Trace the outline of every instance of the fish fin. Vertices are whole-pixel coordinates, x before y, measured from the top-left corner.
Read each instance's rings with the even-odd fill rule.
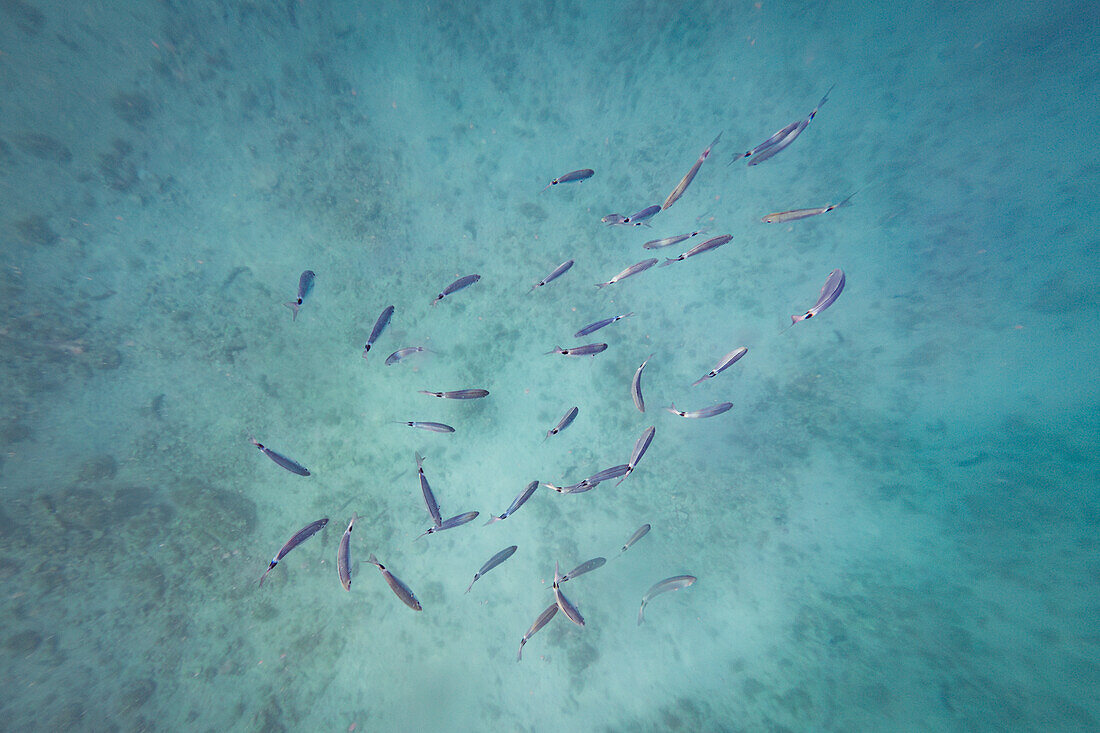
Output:
[[[521,640],[521,641],[517,655],[517,660],[516,658],[517,663],[521,661],[522,655],[522,651],[523,647],[527,640]]]
[[[644,610],[646,603],[644,599],[640,606],[637,619],[637,625],[640,626],[643,624],[644,618]]]
[[[560,584],[561,580],[563,576],[560,574],[560,570],[558,560],[555,563],[555,579],[552,587],[557,588]]]
[[[612,283],[601,283],[594,285],[599,289],[601,289],[611,284]]]
[[[466,590],[465,593],[466,594],[470,593],[470,589],[471,590],[474,583],[479,577],[479,575],[475,574],[475,576]]]
[[[493,515],[483,526],[488,526],[494,523],[503,519],[502,517],[497,516]]]
[[[296,321],[297,315],[300,309],[300,305],[295,301],[285,302],[284,305],[292,310],[292,321]]]
[[[863,189],[859,189],[851,194],[839,203],[831,207],[831,209],[834,209],[849,205],[852,198]]]
[[[376,557],[372,551],[368,558],[368,562],[375,565],[380,568],[383,567]]]
[[[416,537],[413,541],[416,541],[428,534],[433,533],[436,527],[434,526],[426,530]]]
[[[268,574],[278,563],[271,563],[268,569],[264,572],[259,581],[259,585],[261,588]]]
[[[677,261],[676,258],[666,258],[666,261],[657,266],[660,267],[658,268],[667,266],[672,262]]]
[[[550,351],[545,353],[544,355],[548,355],[562,353],[563,349],[562,351],[561,346],[555,345],[554,349]]]
[[[696,386],[707,379],[709,377],[705,376],[697,380],[691,384],[692,387]]]

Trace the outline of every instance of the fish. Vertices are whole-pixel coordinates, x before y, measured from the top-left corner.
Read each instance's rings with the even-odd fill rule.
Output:
[[[387,366],[395,364],[400,362],[412,354],[429,351],[424,347],[416,346],[414,347],[404,347],[394,352],[386,358],[385,363]]]
[[[443,291],[438,294],[431,304],[433,306],[445,297],[465,288],[479,281],[481,276],[477,274],[472,274],[459,278],[446,287]]]
[[[561,276],[573,266],[574,260],[570,259],[560,265],[550,274],[532,286],[531,291],[545,285]]]
[[[646,523],[637,530],[634,533],[622,547],[620,551],[620,554],[624,553],[632,546],[649,532],[651,528],[650,524]]]
[[[701,243],[695,247],[681,254],[675,258],[666,258],[665,262],[659,266],[664,267],[670,264],[716,248],[725,244],[732,240],[732,235],[725,234],[709,239]]]
[[[579,408],[575,406],[570,408],[560,420],[555,427],[547,431],[546,438],[557,434],[569,427],[573,423],[579,412]]]
[[[830,306],[839,296],[845,287],[845,273],[840,269],[834,269],[829,275],[821,290],[818,300],[807,312],[801,315],[791,315],[792,322],[788,329],[800,321],[812,318]]]
[[[645,412],[644,400],[641,391],[641,380],[642,372],[653,354],[651,354],[637,369],[633,377],[631,385],[631,394],[634,404],[639,411],[643,413]]]
[[[419,452],[415,452],[418,475],[424,501],[435,526],[438,527],[442,525],[442,519],[438,504],[424,473],[422,465],[425,458]]]
[[[627,469],[620,479],[616,484],[616,486],[622,483],[625,479],[636,467],[648,449],[652,441],[655,434],[655,426],[649,426],[637,440],[630,459],[627,465]]]
[[[669,195],[660,209],[666,210],[681,197],[693,180],[703,163],[709,155],[713,147],[719,140],[722,134],[721,131],[714,140],[701,154],[693,166]]]
[[[747,347],[738,347],[724,356],[713,369],[699,379],[693,382],[691,386],[695,386],[706,380],[713,378],[742,358],[747,352]]]
[[[648,269],[657,263],[657,258],[651,258],[635,264],[622,271],[605,283],[596,284],[596,288],[601,288],[614,284]]]
[[[418,393],[445,399],[465,400],[482,398],[489,395],[489,391],[484,389],[476,388],[471,389],[464,389],[452,391],[438,392],[419,390]]]
[[[412,427],[426,430],[438,433],[454,433],[455,429],[448,425],[434,422],[416,421],[394,421],[400,424]]]
[[[672,413],[685,418],[706,418],[715,416],[723,413],[731,409],[733,405],[729,401],[694,411],[684,411],[677,409],[673,403],[665,409]]]
[[[541,612],[528,630],[521,639],[517,656],[517,662],[521,661],[523,647],[531,637],[547,624],[556,614],[559,610],[557,600],[542,612]]]
[[[271,561],[268,567],[259,580],[259,586],[262,587],[265,579],[270,571],[292,550],[307,540],[327,525],[330,519],[326,517],[312,522],[301,529],[292,536],[282,547]]]
[[[434,525],[426,530],[418,536],[415,539],[441,531],[461,526],[473,520],[479,515],[479,511],[470,511],[450,518],[442,521],[438,526]]]
[[[827,100],[830,92],[836,87],[835,83],[825,94],[817,105],[805,119],[791,123],[775,133],[770,138],[746,153],[735,157],[731,160],[730,164],[741,158],[751,157],[748,166],[755,166],[769,159],[789,146],[806,128]]]
[[[633,316],[633,312],[618,315],[592,323],[584,327],[574,334],[574,338],[581,338],[625,318]]]
[[[618,478],[625,475],[630,467],[629,464],[622,464],[603,470],[584,480],[594,485],[614,478]]]
[[[596,569],[601,567],[607,562],[606,558],[600,557],[596,557],[585,562],[563,575],[558,582],[563,583]]]
[[[350,591],[351,583],[350,539],[354,525],[358,518],[357,513],[354,513],[347,528],[343,534],[339,543],[337,561],[338,574],[342,585],[346,591]]]
[[[310,471],[299,463],[275,451],[268,448],[251,437],[249,439],[252,444],[279,466],[297,475],[303,476],[307,477],[311,475]]]
[[[473,579],[465,592],[468,594],[477,580],[496,567],[508,559],[517,551],[517,545],[513,545],[500,551],[494,555],[487,561],[483,565],[475,574]]]
[[[563,349],[559,346],[555,346],[553,350],[545,353],[545,355],[554,354],[560,354],[568,356],[582,356],[598,354],[607,349],[608,345],[605,343],[595,343],[569,348]]]
[[[672,236],[661,239],[647,241],[643,246],[644,249],[658,249],[673,245],[707,232],[707,229],[701,229],[690,233]]]
[[[552,586],[557,604],[560,609],[571,621],[579,626],[583,627],[585,623],[583,618],[579,611],[560,590],[559,586],[561,581],[561,577],[557,561],[555,567],[555,579]]]
[[[635,226],[649,226],[647,220],[651,218],[662,210],[661,205],[651,205],[637,212],[631,216],[624,219],[623,224],[631,224]]]
[[[573,485],[567,486],[559,486],[549,483],[544,484],[549,488],[559,493],[566,494],[582,493],[590,490],[596,487],[599,483],[592,483],[586,479]]]
[[[595,172],[591,169],[582,169],[570,172],[552,180],[548,185],[541,190],[544,191],[550,187],[565,183],[576,182],[582,182],[592,177]]]
[[[394,306],[390,305],[385,308],[378,317],[364,348],[363,358],[366,359],[369,352],[373,345],[388,325],[394,312]]]
[[[315,273],[310,270],[306,270],[300,276],[296,300],[294,300],[283,304],[291,309],[293,314],[292,320],[296,320],[299,311],[305,300],[309,295],[314,287]]]
[[[638,615],[638,626],[642,625],[644,618],[644,610],[648,602],[658,595],[667,592],[677,590],[691,586],[698,578],[688,575],[680,575],[664,579],[656,583],[647,591],[642,600]]]
[[[619,214],[615,213],[613,214],[609,214],[603,217],[601,221],[609,226],[629,224],[629,219]]]
[[[421,611],[422,607],[420,603],[409,587],[379,562],[372,552],[368,558],[368,562],[378,567],[387,583],[391,589],[399,598],[403,602],[412,609],[416,611]]]
[[[850,201],[855,194],[854,192],[838,204],[831,204],[826,206],[806,209],[793,210],[773,213],[762,218],[762,222],[767,223],[781,223],[798,220],[815,216],[831,211],[844,206],[850,205]]]
[[[540,485],[540,481],[536,480],[529,483],[525,489],[515,498],[507,510],[501,515],[491,517],[485,526],[506,519],[519,509],[530,497]]]

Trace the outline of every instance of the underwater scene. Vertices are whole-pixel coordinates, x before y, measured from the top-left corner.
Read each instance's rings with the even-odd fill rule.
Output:
[[[327,0],[0,0],[0,729],[14,731],[1091,731],[1100,730],[1100,143],[1100,47],[1093,3],[645,2],[534,0],[440,3]]]

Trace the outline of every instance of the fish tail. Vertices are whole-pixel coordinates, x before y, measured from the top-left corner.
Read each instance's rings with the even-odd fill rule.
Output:
[[[465,589],[465,594],[468,594],[472,588],[472,587],[474,583],[478,578],[479,577],[475,576],[474,580],[472,580],[470,584],[466,590]]]
[[[601,283],[594,285],[599,289],[601,289],[612,283]]]
[[[854,192],[847,197],[842,201],[831,208],[839,208],[850,204],[851,199],[863,189],[861,189]]]
[[[290,301],[285,303],[284,302],[284,306],[290,308],[292,311],[292,321],[296,321],[297,315],[300,309],[300,305],[295,301]]]
[[[383,567],[376,557],[373,552],[369,554],[368,562],[376,566],[380,568]]]
[[[696,386],[707,379],[707,375],[697,380],[691,384],[692,387]]]
[[[560,573],[559,563],[556,560],[555,565],[555,579],[553,585],[554,589],[558,587],[563,577]]]
[[[676,258],[666,258],[665,262],[661,263],[658,267],[664,267],[675,261],[677,261]]]
[[[270,564],[268,569],[264,572],[259,581],[259,586],[261,588],[269,572],[278,564],[274,562]]]
[[[550,351],[545,353],[544,355],[548,355],[561,353],[563,351],[560,346],[556,345],[555,345],[554,349]]]
[[[526,642],[526,639],[522,639],[520,644],[516,659],[517,663],[521,661],[522,655],[522,651],[523,647]]]
[[[497,516],[493,516],[482,526],[488,526],[496,522],[501,520],[502,518]]]
[[[640,626],[643,624],[644,618],[644,610],[646,603],[644,599],[640,606],[637,619],[637,625]]]

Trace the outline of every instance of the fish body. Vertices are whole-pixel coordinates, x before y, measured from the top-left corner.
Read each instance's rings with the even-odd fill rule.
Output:
[[[521,507],[530,497],[538,487],[540,482],[536,480],[529,483],[525,489],[515,498],[507,510],[501,515],[491,517],[486,526],[495,522],[505,520]]]
[[[763,223],[781,223],[803,219],[823,214],[841,207],[850,205],[850,200],[855,194],[854,192],[838,204],[831,204],[827,206],[778,212],[770,214],[762,218]]]
[[[609,214],[603,217],[600,221],[610,226],[629,224],[629,219],[619,214],[615,213],[613,214]]]
[[[579,626],[583,627],[585,624],[583,617],[573,603],[561,592],[559,588],[561,577],[557,563],[556,562],[555,573],[555,579],[552,587],[554,592],[556,601],[559,608],[571,621]]]
[[[709,155],[713,146],[720,140],[721,134],[721,132],[714,140],[702,153],[689,171],[669,195],[661,207],[662,210],[666,210],[681,197],[693,180],[703,163]]]
[[[738,347],[738,348],[726,354],[712,370],[699,379],[693,382],[691,386],[695,386],[706,380],[713,378],[742,358],[747,352],[747,347]]]
[[[297,532],[285,543],[272,560],[267,569],[260,578],[259,583],[261,588],[267,575],[289,552],[304,542],[326,526],[329,520],[327,517],[322,519],[314,521]]]
[[[582,182],[592,177],[595,172],[591,169],[579,169],[581,170],[572,171],[552,180],[543,190],[544,191],[549,187],[572,182]]]
[[[419,480],[423,498],[426,506],[435,526],[438,527],[442,525],[442,519],[438,503],[432,491],[424,473],[422,465],[424,458],[418,451],[415,455]]]
[[[445,399],[465,400],[482,398],[488,396],[489,391],[484,389],[463,389],[454,391],[436,392],[423,390],[419,390],[418,393]]]
[[[464,593],[469,593],[473,585],[477,580],[496,567],[511,557],[517,549],[517,545],[513,545],[497,553],[487,561],[483,565],[476,574]]]
[[[433,306],[447,296],[472,285],[480,280],[480,275],[476,274],[472,274],[466,276],[460,277],[445,288],[437,296],[431,305]]]
[[[645,408],[643,396],[641,390],[641,381],[642,373],[652,355],[649,356],[637,369],[633,377],[631,385],[631,394],[634,404],[639,411],[645,413]]]
[[[632,546],[649,532],[652,526],[648,523],[643,525],[637,530],[635,532],[622,547],[620,551],[620,554],[624,553]]]
[[[391,589],[399,598],[403,602],[415,611],[422,611],[422,606],[409,587],[379,562],[372,552],[368,558],[368,562],[378,567],[387,583]]]
[[[434,525],[426,530],[415,539],[438,532],[461,526],[473,520],[479,515],[479,511],[470,511],[450,518],[442,521],[439,525]]]
[[[605,283],[596,284],[596,288],[602,288],[614,284],[648,269],[658,262],[656,258],[651,258],[635,264],[622,271]]]
[[[532,286],[531,290],[544,286],[562,275],[570,269],[574,265],[574,260],[570,259],[560,265],[550,274]]]
[[[791,315],[792,326],[796,323],[814,317],[827,308],[838,298],[845,286],[845,273],[840,269],[834,269],[829,275],[814,306],[802,315]]]
[[[559,346],[555,346],[553,350],[545,354],[561,354],[567,356],[582,356],[598,354],[607,349],[608,345],[604,342],[563,349]]]
[[[310,471],[297,462],[275,451],[268,448],[254,439],[250,437],[249,441],[265,455],[279,466],[297,475],[303,476],[307,477],[311,475]]]
[[[788,147],[806,128],[827,100],[829,94],[835,87],[835,83],[825,94],[816,106],[806,118],[789,124],[771,136],[768,140],[742,155],[734,158],[731,163],[739,158],[750,157],[749,166],[755,166],[769,159]]]
[[[454,433],[455,429],[448,425],[434,422],[418,421],[396,421],[400,424],[437,433]]]
[[[661,205],[651,205],[637,212],[631,216],[626,218],[622,223],[625,224],[631,224],[635,226],[649,226],[647,221],[662,210]]]
[[[714,249],[727,243],[732,240],[732,235],[727,234],[712,238],[701,243],[695,247],[681,254],[675,258],[666,258],[666,261],[659,266],[663,267],[675,262],[680,261],[701,253]]]
[[[548,431],[546,435],[547,438],[553,435],[556,435],[570,426],[576,418],[579,412],[579,408],[575,406],[569,409],[558,422],[556,426]]]
[[[697,419],[700,418],[707,418],[719,415],[731,409],[733,405],[729,402],[724,402],[719,404],[693,411],[683,411],[676,408],[674,404],[664,408],[668,411],[681,417]]]
[[[600,557],[596,557],[585,562],[560,577],[559,584],[563,583],[580,576],[591,571],[599,568],[606,564],[606,558]]]
[[[541,612],[528,630],[521,639],[517,656],[517,662],[521,661],[523,647],[527,643],[530,638],[542,628],[555,616],[559,609],[556,599],[555,602]]]
[[[388,325],[394,312],[394,306],[390,305],[385,308],[378,317],[364,348],[363,358],[366,359],[368,353],[376,341]]]
[[[339,543],[337,561],[338,575],[342,585],[346,591],[350,591],[351,583],[351,579],[350,540],[354,525],[358,518],[357,513],[353,516]]]
[[[300,276],[296,299],[286,303],[284,305],[292,310],[293,315],[291,320],[296,320],[297,315],[305,300],[313,290],[315,277],[315,273],[310,270],[306,270]]]
[[[635,469],[639,462],[646,452],[652,441],[655,434],[655,426],[649,426],[637,440],[632,453],[630,460],[627,465],[627,469],[615,486],[622,483],[629,474]]]
[[[688,575],[681,575],[664,579],[654,584],[647,592],[642,600],[638,615],[638,626],[642,625],[644,618],[644,610],[648,602],[658,595],[667,592],[677,590],[691,586],[698,578]]]
[[[634,312],[630,312],[601,320],[590,324],[584,327],[575,334],[573,338],[579,338],[583,337],[625,318],[633,316]]]
[[[642,245],[644,249],[658,249],[673,245],[707,232],[706,228],[686,234],[677,235],[661,239],[648,241]]]
[[[629,464],[622,464],[603,470],[585,479],[585,481],[593,485],[593,486],[601,482],[624,476],[630,468]]]
[[[419,346],[413,347],[405,347],[397,350],[386,358],[385,363],[387,366],[395,364],[400,362],[412,354],[419,353],[427,351],[427,349]]]

